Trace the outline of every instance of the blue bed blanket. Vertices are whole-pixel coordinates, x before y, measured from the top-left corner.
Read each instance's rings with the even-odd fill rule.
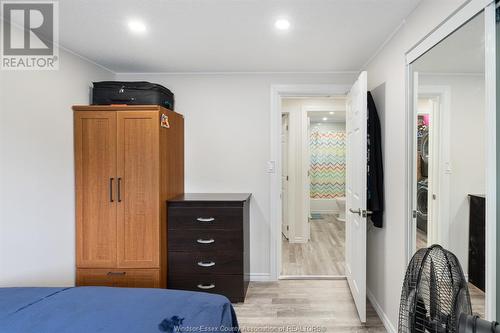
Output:
[[[223,296],[197,292],[157,289],[145,289],[94,287],[78,287],[74,288],[0,288],[0,333],[88,333],[95,332],[118,333],[181,332],[190,333],[229,333],[238,331],[238,324],[234,310],[228,299]]]

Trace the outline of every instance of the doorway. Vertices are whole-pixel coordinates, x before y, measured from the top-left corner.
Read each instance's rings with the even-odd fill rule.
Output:
[[[361,322],[366,322],[366,259],[367,207],[367,114],[367,73],[362,71],[352,86],[326,85],[272,85],[271,90],[271,159],[268,164],[268,171],[271,175],[271,243],[270,262],[272,279],[346,279]],[[301,164],[292,165],[288,163],[287,167],[288,175],[283,174],[282,151],[284,140],[282,134],[284,119],[288,119],[288,154],[310,155],[310,118],[307,112],[336,112],[323,107],[309,109],[305,108],[295,113],[282,111],[284,100],[288,99],[332,98],[342,100],[342,107],[345,112],[345,132],[346,152],[353,151],[346,160],[346,170],[350,170],[349,165],[355,167],[345,176],[345,217],[345,259],[344,263],[345,277],[329,275],[285,276],[281,274],[283,256],[282,247],[284,239],[283,232],[283,197],[298,196],[297,205],[291,205],[289,200],[288,207],[295,207],[288,210],[288,240],[305,242],[310,240],[310,223],[301,223],[300,234],[291,228],[293,217],[300,217],[302,221],[309,221],[311,214],[311,204],[310,159],[299,159]],[[308,140],[293,140],[291,123],[293,115],[299,115],[300,138],[308,138]],[[288,176],[288,186],[283,186],[282,182]],[[291,182],[291,174],[295,175],[295,182]],[[285,187],[288,191],[284,196],[282,191]],[[282,114],[288,113],[288,118]]]
[[[281,102],[282,126],[282,162],[281,166],[282,190],[282,236],[281,248],[282,256],[280,274],[281,278],[341,278],[345,276],[345,188],[346,166],[346,132],[345,121],[346,107],[345,95],[334,97],[284,97]]]
[[[439,221],[446,219],[446,210],[440,210],[440,206],[446,207],[446,202],[449,195],[445,177],[439,177],[444,171],[445,151],[449,150],[448,134],[449,114],[448,100],[450,92],[449,87],[443,86],[421,86],[419,88],[419,94],[416,106],[416,171],[416,249],[425,248],[439,242],[442,232]]]

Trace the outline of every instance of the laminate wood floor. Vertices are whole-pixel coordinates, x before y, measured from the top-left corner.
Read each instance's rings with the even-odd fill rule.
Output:
[[[427,246],[427,234],[423,231],[418,228],[416,228],[417,232],[416,239],[416,246],[417,250],[419,249],[426,248]]]
[[[324,214],[321,219],[310,220],[311,228],[311,239],[306,243],[290,243],[282,236],[282,264],[281,275],[296,276],[319,275],[328,275],[341,276],[345,275],[344,261],[345,259],[345,222],[338,221],[334,215]]]
[[[472,306],[472,310],[475,315],[477,315],[482,318],[485,318],[485,293],[481,290],[472,284],[470,282],[468,285]]]
[[[322,331],[301,331],[304,332],[333,332],[338,333],[351,332],[367,332],[376,333],[386,331],[376,312],[367,301],[367,323],[363,324],[359,321],[356,309],[346,279],[339,280],[282,280],[275,282],[250,282],[245,302],[234,305],[238,320],[243,332],[283,332],[278,329],[286,326],[309,327],[319,327]]]
[[[481,318],[485,318],[485,293],[481,290],[469,282],[469,290],[472,306],[473,313],[481,317]],[[427,237],[426,233],[417,228],[417,250],[423,248],[427,248]],[[462,269],[466,269],[466,267],[462,267]]]

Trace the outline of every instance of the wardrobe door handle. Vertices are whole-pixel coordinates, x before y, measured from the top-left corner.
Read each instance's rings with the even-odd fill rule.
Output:
[[[204,289],[204,290],[208,289],[212,289],[215,288],[215,284],[211,283],[212,284],[199,284],[196,286],[200,289]]]
[[[215,265],[215,262],[211,261],[209,262],[205,262],[201,261],[197,263],[198,266],[205,267],[211,267]]]
[[[109,276],[122,276],[126,275],[126,272],[113,272],[111,271],[106,274]]]
[[[113,184],[114,178],[110,178],[109,181],[109,190],[110,202],[114,202],[113,197]]]
[[[121,182],[122,178],[120,177],[119,176],[117,183],[118,200],[118,202],[119,202],[123,201],[121,199]]]
[[[199,222],[211,222],[215,221],[215,218],[211,217],[207,218],[198,217],[197,220]]]
[[[210,244],[215,242],[216,241],[212,238],[213,239],[197,239],[197,243],[204,244]]]

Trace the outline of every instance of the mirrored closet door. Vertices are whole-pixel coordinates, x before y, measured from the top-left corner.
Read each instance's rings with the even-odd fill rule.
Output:
[[[485,220],[487,159],[485,89],[485,13],[480,13],[446,38],[432,48],[411,64],[413,115],[414,132],[413,143],[414,172],[413,177],[413,193],[416,222],[413,224],[416,250],[435,244],[439,244],[454,253],[458,258],[469,282],[473,311],[484,318],[485,312]]]

